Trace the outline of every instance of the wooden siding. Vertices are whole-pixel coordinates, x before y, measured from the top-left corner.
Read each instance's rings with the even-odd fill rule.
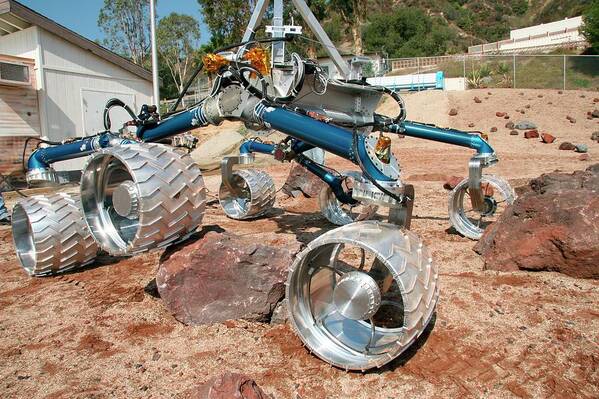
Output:
[[[28,66],[31,81],[31,85],[27,86],[19,86],[7,85],[0,83],[0,136],[39,136],[41,133],[39,109],[36,87],[36,79],[34,71],[34,61],[21,58],[0,55],[0,61],[13,62],[17,62]]]

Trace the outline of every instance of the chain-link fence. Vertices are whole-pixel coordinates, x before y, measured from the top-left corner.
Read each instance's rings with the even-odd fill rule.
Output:
[[[385,61],[389,75],[395,76],[443,71],[446,78],[464,78],[467,88],[513,88],[560,89],[565,90],[574,89],[599,90],[599,56],[571,55],[458,55],[454,56],[425,57],[396,59],[389,59]]]

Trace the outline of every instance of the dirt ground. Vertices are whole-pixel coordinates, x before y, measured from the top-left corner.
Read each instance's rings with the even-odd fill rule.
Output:
[[[428,244],[440,269],[441,296],[435,322],[414,348],[382,369],[360,374],[336,370],[308,353],[289,327],[239,321],[192,328],[178,323],[163,306],[152,284],[158,265],[160,251],[124,260],[105,258],[84,270],[54,278],[29,278],[22,272],[14,255],[10,227],[0,227],[0,398],[185,398],[189,389],[225,371],[247,373],[274,398],[370,398],[489,397],[586,398],[599,397],[599,282],[575,279],[554,273],[500,273],[483,270],[483,261],[472,249],[474,242],[451,232],[447,214],[447,193],[441,186],[445,175],[466,175],[470,150],[410,138],[394,140],[394,150],[403,167],[403,179],[416,185],[415,217],[412,227]],[[567,172],[585,168],[599,159],[599,144],[590,141],[591,132],[599,130],[598,120],[586,120],[586,112],[599,107],[593,100],[599,93],[493,89],[451,93],[431,92],[407,95],[408,118],[463,129],[499,128],[497,133],[488,133],[501,161],[490,173],[501,175],[517,186],[542,173],[559,169]],[[247,223],[225,219],[215,200],[210,201],[203,227],[255,235],[258,241],[296,239],[305,243],[332,227],[319,213],[313,199],[284,199],[282,194],[269,217]],[[496,111],[508,112],[513,121],[529,119],[559,139],[553,145],[509,135],[504,119],[495,116]],[[589,144],[591,161],[578,161],[578,153],[557,150],[560,141]],[[273,165],[266,168],[281,187],[289,165]],[[215,174],[205,178],[212,197],[216,192],[220,178]],[[330,165],[343,169],[348,164],[331,158]],[[457,108],[458,116],[448,117],[449,108]],[[484,100],[480,105],[473,102],[474,95]],[[566,115],[576,118],[575,125],[566,120]],[[382,107],[392,113],[391,104]],[[525,116],[514,110],[525,109]]]

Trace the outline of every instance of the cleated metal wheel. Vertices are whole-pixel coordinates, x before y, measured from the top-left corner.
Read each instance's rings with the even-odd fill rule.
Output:
[[[319,192],[319,203],[321,212],[328,221],[336,225],[341,226],[358,221],[367,220],[371,218],[376,214],[378,207],[373,205],[367,205],[360,202],[354,205],[341,203],[336,197],[331,188],[327,185]],[[361,173],[354,171],[347,171],[341,173],[344,178],[345,191],[348,192],[353,189],[353,182],[362,179]]]
[[[19,261],[26,272],[33,276],[43,276],[56,274],[81,267],[93,261],[97,255],[98,248],[82,216],[81,205],[78,196],[65,193],[58,193],[53,195],[43,196],[34,196],[22,200],[13,207],[12,214],[12,230],[14,243]]]
[[[483,175],[481,181],[485,194],[484,200],[485,204],[485,209],[481,211],[472,208],[468,187],[468,177],[461,182],[451,191],[449,198],[449,215],[451,223],[456,230],[461,234],[470,239],[477,240],[481,238],[485,230],[491,223],[495,222],[508,206],[512,204],[516,197],[515,193],[511,186],[505,180],[493,175]]]
[[[432,318],[439,294],[438,269],[432,262],[430,252],[417,235],[409,231],[398,229],[395,225],[373,221],[364,221],[343,226],[322,235],[310,243],[297,257],[288,276],[287,295],[289,314],[296,332],[307,347],[320,358],[333,365],[348,370],[365,370],[375,367],[380,367],[394,359],[407,349],[425,329]]]
[[[234,190],[232,190],[223,182],[220,187],[219,192],[219,201],[222,208],[226,215],[232,219],[241,220],[256,218],[261,216],[273,207],[276,197],[276,191],[274,183],[270,175],[263,171],[252,169],[243,169],[232,172],[232,181]]]
[[[140,143],[105,149],[93,155],[85,166],[81,182],[81,194],[84,216],[92,233],[102,249],[112,255],[130,255],[152,249],[163,247],[186,238],[200,226],[205,212],[206,192],[200,168],[189,156],[164,145]]]

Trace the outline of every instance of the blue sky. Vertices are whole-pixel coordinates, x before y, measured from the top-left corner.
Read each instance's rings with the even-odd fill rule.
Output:
[[[100,10],[105,0],[82,0],[75,2],[72,0],[17,0],[22,4],[74,31],[91,40],[102,39],[103,37],[101,30],[97,27],[97,18]],[[159,18],[167,15],[174,11],[178,13],[191,15],[201,22],[202,33],[201,44],[205,43],[209,40],[210,35],[206,27],[202,22],[202,18],[197,0],[157,0],[157,13]]]

